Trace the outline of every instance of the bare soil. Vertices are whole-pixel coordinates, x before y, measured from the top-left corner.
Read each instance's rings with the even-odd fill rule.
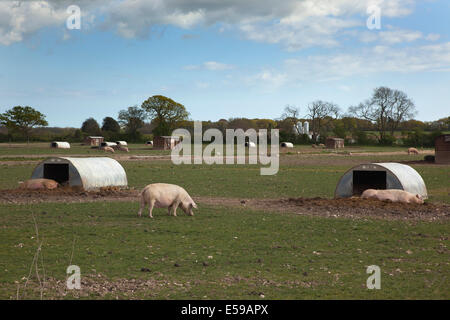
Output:
[[[450,219],[450,205],[426,202],[422,205],[397,203],[367,199],[362,199],[357,197],[344,199],[302,198],[267,199],[251,199],[208,197],[193,197],[197,203],[201,204],[229,207],[241,207],[272,212],[281,212],[312,216],[318,216],[334,218],[376,218],[394,220],[416,220],[433,221]],[[138,201],[140,191],[135,189],[103,188],[97,191],[87,191],[77,188],[64,187],[51,190],[33,190],[13,189],[0,191],[0,203],[11,203],[16,204],[31,203],[54,202],[77,203],[82,202],[105,201]]]

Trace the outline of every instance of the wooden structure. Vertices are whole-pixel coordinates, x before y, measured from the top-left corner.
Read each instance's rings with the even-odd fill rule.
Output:
[[[89,136],[85,138],[84,143],[85,145],[94,146],[100,146],[103,141],[104,141],[104,137],[100,136]]]
[[[445,134],[439,136],[435,138],[435,163],[446,164],[450,164],[450,134]]]
[[[181,142],[181,141],[180,137],[174,136],[155,136],[153,140],[153,149],[162,150],[172,150],[177,144]]]
[[[344,139],[340,138],[336,138],[332,137],[326,139],[325,144],[326,148],[333,149],[345,148],[344,147]]]

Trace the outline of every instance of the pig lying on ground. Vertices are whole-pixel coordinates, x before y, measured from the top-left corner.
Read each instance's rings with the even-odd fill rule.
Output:
[[[161,208],[168,208],[169,215],[176,216],[176,211],[179,205],[187,215],[194,216],[192,208],[197,208],[197,206],[185,189],[177,185],[160,183],[154,183],[146,186],[141,193],[140,206],[138,214],[139,218],[142,214],[142,211],[148,203],[149,207],[149,217],[153,218],[152,211],[154,207]]]
[[[381,200],[381,201],[385,200],[389,200],[393,202],[410,203],[423,204],[424,202],[421,196],[418,194],[415,195],[406,191],[395,189],[378,190],[372,189],[367,189],[362,193],[361,198],[367,198]]]
[[[419,151],[415,148],[409,148],[407,152],[408,152],[408,155],[413,154],[419,154]]]
[[[105,151],[105,152],[109,152],[113,153],[115,152],[113,148],[108,146],[106,146],[101,149]]]
[[[31,179],[23,182],[19,182],[19,188],[24,189],[50,189],[48,190],[54,189],[58,187],[58,183],[54,180],[50,179]]]

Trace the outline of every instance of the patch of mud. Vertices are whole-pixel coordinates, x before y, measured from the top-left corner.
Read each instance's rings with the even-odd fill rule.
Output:
[[[106,200],[125,201],[132,201],[137,200],[140,191],[133,189],[123,189],[115,187],[111,187],[101,188],[95,191],[86,191],[81,188],[75,187],[62,187],[51,190],[39,190],[15,189],[0,190],[0,203],[11,203],[15,204],[26,203],[57,202],[85,202]]]
[[[261,209],[291,212],[299,214],[324,216],[328,217],[365,218],[367,217],[397,220],[404,220],[408,219],[433,221],[438,220],[448,220],[450,217],[450,205],[425,203],[421,205],[413,204],[396,203],[388,201],[381,201],[370,199],[353,198],[341,199],[301,198],[287,198],[289,199],[267,200],[262,200],[255,205]]]

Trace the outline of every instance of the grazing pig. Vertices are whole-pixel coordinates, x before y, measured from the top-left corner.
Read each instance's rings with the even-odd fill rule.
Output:
[[[408,152],[408,155],[413,154],[419,154],[419,151],[415,148],[409,148],[407,152]]]
[[[179,205],[183,211],[190,216],[194,215],[192,208],[197,208],[197,206],[185,189],[177,185],[161,183],[154,183],[146,186],[141,193],[140,206],[138,214],[139,218],[142,214],[142,211],[148,203],[149,207],[149,217],[153,218],[152,211],[154,207],[161,208],[168,208],[169,215],[176,216],[176,211]]]
[[[23,182],[19,182],[19,188],[24,189],[50,189],[48,190],[54,189],[58,187],[58,183],[54,180],[50,179],[30,179]]]
[[[317,145],[316,144],[312,144],[311,147],[313,148],[317,148]]]
[[[325,145],[321,143],[322,144],[317,145],[320,146],[318,147],[325,148]]]
[[[118,150],[120,151],[129,152],[129,151],[128,147],[124,146],[120,146],[122,145],[118,146]]]
[[[115,152],[113,148],[108,146],[106,146],[102,148],[105,152],[109,152],[114,153]]]
[[[421,196],[418,194],[415,195],[406,191],[395,189],[378,190],[372,189],[367,189],[362,193],[361,198],[368,199],[366,198],[372,199],[376,199],[381,201],[385,200],[389,200],[393,202],[410,203],[423,204],[424,202]]]

